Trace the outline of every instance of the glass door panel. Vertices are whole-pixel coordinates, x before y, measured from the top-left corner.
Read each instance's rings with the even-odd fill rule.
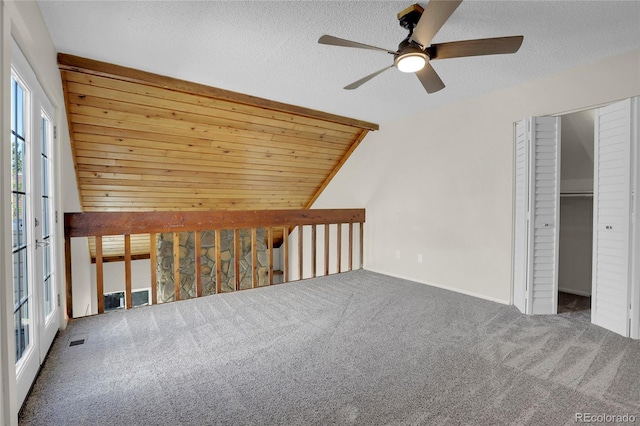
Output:
[[[25,122],[26,104],[25,99],[26,89],[14,76],[11,80],[11,101],[12,105],[11,140],[12,186],[11,190],[12,202],[12,243],[14,298],[14,327],[15,335],[16,363],[20,362],[31,344],[30,333],[30,321],[31,317],[29,300],[30,295],[27,236],[27,223],[26,219],[27,207],[27,199],[28,175],[25,171],[25,165],[29,163],[26,154],[26,129]]]
[[[41,124],[41,206],[42,213],[41,218],[41,238],[37,244],[38,248],[42,250],[42,269],[43,305],[45,322],[53,311],[53,293],[54,289],[53,282],[53,275],[51,258],[53,242],[53,237],[50,224],[53,215],[52,204],[50,201],[52,189],[51,186],[51,158],[50,154],[52,142],[52,123],[44,111],[42,111]]]

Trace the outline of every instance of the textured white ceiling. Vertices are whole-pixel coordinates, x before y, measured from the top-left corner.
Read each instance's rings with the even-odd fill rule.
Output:
[[[72,1],[40,0],[39,5],[58,51],[144,70],[256,96],[379,123],[542,76],[640,48],[640,1],[490,1],[468,0],[463,2],[434,39],[434,43],[476,38],[524,35],[524,43],[517,54],[433,61],[433,65],[448,87],[435,94],[426,94],[416,76],[391,69],[354,91],[345,91],[342,87],[392,63],[392,55],[380,52],[320,45],[316,43],[322,33],[394,50],[407,33],[397,22],[396,14],[413,3],[407,2],[316,1],[254,2],[226,1]]]

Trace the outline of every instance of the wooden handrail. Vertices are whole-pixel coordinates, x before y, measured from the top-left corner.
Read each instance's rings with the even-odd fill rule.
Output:
[[[250,228],[323,224],[328,223],[361,223],[365,221],[365,209],[316,209],[306,210],[297,210],[226,211],[198,211],[108,212],[65,213],[65,237],[80,237],[173,232]]]
[[[297,229],[298,279],[305,278],[303,250],[305,226],[311,237],[309,276],[316,277],[317,236],[317,225],[323,225],[324,235],[321,251],[324,261],[323,275],[328,275],[331,270],[329,263],[332,240],[329,235],[333,224],[337,225],[336,252],[337,264],[335,270],[339,273],[345,270],[342,265],[343,224],[348,224],[348,271],[352,271],[354,243],[359,243],[359,267],[363,268],[363,227],[365,219],[365,209],[320,209],[314,210],[228,211],[190,212],[122,212],[65,213],[65,251],[67,290],[67,316],[73,318],[71,237],[96,237],[96,268],[97,308],[99,314],[104,312],[104,264],[103,236],[124,235],[124,245],[126,310],[132,308],[131,234],[150,234],[151,284],[151,303],[158,303],[157,250],[158,234],[163,233],[173,236],[171,246],[173,261],[174,301],[192,297],[201,297],[203,293],[201,254],[204,250],[201,231],[215,231],[215,289],[215,293],[223,293],[221,265],[221,231],[233,231],[233,264],[228,266],[228,270],[233,271],[234,277],[228,283],[234,291],[246,288],[240,276],[240,262],[242,255],[248,253],[241,246],[240,230],[250,231],[251,243],[251,264],[250,275],[253,289],[263,282],[269,285],[274,284],[274,228],[281,228],[283,237],[283,280],[288,283],[291,271],[297,271],[289,266],[289,247],[295,241],[289,241],[291,229]],[[180,233],[193,233],[195,272],[195,292],[181,288],[180,272],[181,254]],[[257,228],[265,228],[267,263],[259,260],[257,244]],[[354,222],[359,225],[359,241],[354,241]]]

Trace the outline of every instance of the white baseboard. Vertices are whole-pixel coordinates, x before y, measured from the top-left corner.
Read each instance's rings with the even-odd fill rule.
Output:
[[[579,290],[570,289],[566,288],[559,288],[558,290],[562,292],[576,295],[581,296],[591,297],[591,292],[587,292]]]
[[[394,273],[390,273],[385,271],[373,269],[373,268],[366,267],[363,269],[373,272],[397,278],[415,282],[422,284],[428,285],[434,287],[447,290],[466,295],[490,301],[506,305],[511,305],[511,301],[496,298],[472,292],[470,292],[456,288],[424,281],[413,278],[400,275]]]

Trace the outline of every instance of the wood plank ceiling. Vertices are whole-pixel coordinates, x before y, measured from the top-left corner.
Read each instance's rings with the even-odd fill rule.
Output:
[[[74,161],[83,211],[238,210],[291,209],[309,208],[369,131],[379,128],[374,124],[232,92],[106,63],[60,53],[57,60],[61,71]],[[134,250],[134,256],[148,254],[148,243]]]

